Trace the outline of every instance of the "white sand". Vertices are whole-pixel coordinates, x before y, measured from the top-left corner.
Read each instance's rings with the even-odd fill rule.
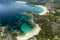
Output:
[[[34,28],[30,33],[29,31],[26,35],[22,36],[17,36],[17,38],[16,36],[17,40],[26,40],[34,36],[34,35],[38,35],[39,31],[41,30],[39,26],[36,24],[35,30]]]
[[[37,23],[35,29],[33,29],[30,33],[29,31],[26,35],[22,36],[17,36],[17,38],[16,36],[17,40],[27,40],[35,35],[39,35],[37,34],[39,33],[41,29],[38,25]],[[45,10],[41,13],[38,14],[40,15],[44,15],[48,12],[47,8],[40,5],[34,5],[37,6],[41,7]]]
[[[34,6],[38,6],[44,9],[44,11],[38,14],[41,15],[45,15],[48,11],[47,7],[45,7],[40,5],[36,5]]]
[[[17,3],[21,3],[26,4],[28,2],[20,1],[16,1]]]

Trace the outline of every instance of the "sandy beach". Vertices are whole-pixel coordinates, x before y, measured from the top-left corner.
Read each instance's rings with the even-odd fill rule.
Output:
[[[35,35],[39,35],[37,34],[39,33],[41,29],[37,23],[36,26],[32,31],[31,31],[27,33],[25,34],[27,35],[21,36],[20,35],[16,37],[17,39],[18,40],[27,40]],[[45,10],[42,12],[38,14],[40,15],[44,15],[48,12],[47,8],[40,5],[34,5],[37,6],[41,7]]]
[[[34,36],[34,35],[38,35],[39,31],[41,30],[39,26],[38,25],[37,23],[36,26],[32,31],[27,33],[27,34],[23,36],[19,36],[15,37],[18,39],[16,40],[26,40]]]
[[[48,11],[47,7],[45,7],[40,5],[36,5],[34,6],[38,6],[44,9],[44,11],[38,14],[41,15],[45,15]]]

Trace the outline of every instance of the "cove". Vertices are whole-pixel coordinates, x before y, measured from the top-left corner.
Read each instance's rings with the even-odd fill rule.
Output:
[[[31,18],[31,16],[24,14],[22,13],[27,12],[32,12],[37,14],[43,12],[44,10],[44,9],[37,6],[31,5],[26,3],[22,3],[19,1],[13,1],[11,2],[0,2],[0,27],[2,27],[8,25],[7,30],[6,28],[6,32],[15,32],[16,31],[20,33],[21,34],[25,34],[29,32],[29,30],[30,32],[32,28],[33,29],[35,27],[34,24],[33,25],[31,21],[29,21]]]

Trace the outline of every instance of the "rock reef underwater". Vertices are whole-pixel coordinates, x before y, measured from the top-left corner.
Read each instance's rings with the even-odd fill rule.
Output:
[[[0,18],[0,27],[7,27],[5,31],[9,33],[11,33],[15,32],[15,31],[20,33],[21,34],[25,34],[33,29],[35,24],[33,24],[33,22],[31,20],[32,16],[31,18],[31,15],[28,15],[21,13],[18,14],[14,16],[11,16],[7,18],[8,17]]]
[[[37,13],[35,14],[40,13],[44,11],[43,8],[41,8],[37,6],[33,6],[29,4],[23,3],[17,2],[19,1],[15,1],[13,2],[0,2],[0,27],[6,27],[5,33],[6,32],[11,33],[16,32],[22,35],[23,34],[25,34],[29,32],[29,31],[33,31],[32,30],[35,26],[35,25],[31,20],[32,16],[30,15],[28,14],[30,13],[26,14],[28,12]],[[25,14],[23,13],[26,12]]]

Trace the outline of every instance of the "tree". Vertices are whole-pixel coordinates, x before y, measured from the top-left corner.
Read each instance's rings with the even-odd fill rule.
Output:
[[[38,37],[46,38],[52,40],[53,40],[54,35],[57,34],[58,35],[59,34],[60,36],[60,19],[59,21],[60,17],[60,13],[58,12],[54,13],[50,13],[49,15],[45,15],[41,16],[40,15],[38,16],[34,15],[35,19],[34,17],[35,24],[36,22],[41,28],[42,29],[39,34]],[[36,20],[37,19],[39,20]]]

